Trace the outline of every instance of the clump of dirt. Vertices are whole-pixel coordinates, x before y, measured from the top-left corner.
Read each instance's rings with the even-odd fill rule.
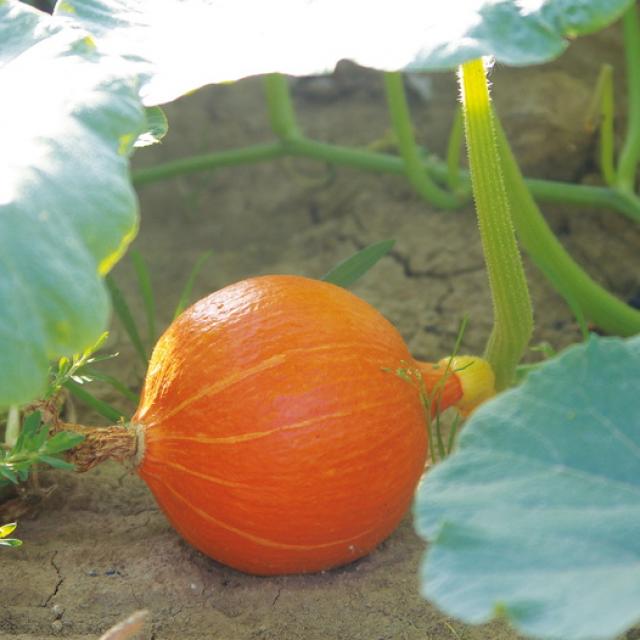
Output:
[[[136,609],[149,609],[152,618],[140,637],[149,639],[320,640],[397,640],[512,639],[516,635],[502,624],[471,628],[448,618],[419,597],[417,576],[424,545],[414,534],[410,514],[397,531],[370,556],[346,567],[314,575],[260,578],[240,574],[205,557],[185,544],[166,522],[143,483],[120,466],[108,463],[83,476],[61,473],[46,473],[42,482],[57,486],[53,495],[19,524],[23,548],[2,551],[3,605],[0,615],[0,638],[94,638]],[[420,200],[403,177],[370,174],[348,168],[330,169],[303,159],[287,159],[175,179],[141,189],[142,227],[135,246],[148,261],[154,282],[160,326],[168,324],[187,274],[203,251],[215,252],[195,284],[194,299],[240,278],[263,273],[296,273],[318,277],[363,245],[386,238],[396,238],[394,249],[353,290],[377,307],[399,328],[417,358],[434,360],[451,352],[462,316],[471,318],[463,340],[463,351],[480,352],[492,324],[491,306],[473,209],[442,213]],[[601,57],[610,62],[617,31],[611,30],[581,41],[554,65],[522,70],[495,69],[493,77],[497,106],[524,167],[530,175],[577,180],[593,172],[594,139],[582,129],[582,111]],[[139,153],[134,162],[139,167],[194,153],[227,149],[270,139],[259,79],[252,79],[229,86],[207,88],[168,107],[170,131],[163,145]],[[384,138],[389,127],[380,75],[343,64],[336,76],[293,83],[301,127],[312,137],[362,147]],[[639,229],[616,213],[546,207],[550,221],[568,247],[592,273],[624,298],[637,291]],[[457,93],[451,74],[413,85],[411,99],[418,138],[432,151],[443,153]],[[534,342],[546,340],[558,349],[579,338],[578,328],[567,307],[536,270],[526,263],[538,316]],[[109,364],[112,372],[135,388],[145,372],[120,326],[114,322],[110,346],[121,355]],[[139,319],[145,317],[131,264],[126,258],[114,273]],[[104,389],[101,395],[132,415],[134,408]],[[79,420],[97,421],[84,411]]]

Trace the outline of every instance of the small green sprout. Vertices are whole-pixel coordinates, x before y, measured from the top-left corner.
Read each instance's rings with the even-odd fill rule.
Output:
[[[12,448],[0,450],[0,486],[4,485],[15,484],[26,481],[33,466],[37,464],[43,463],[55,468],[74,469],[73,465],[61,459],[58,454],[74,447],[83,440],[84,436],[69,432],[60,432],[49,438],[49,424],[42,424],[40,411],[33,412],[25,419],[16,443]]]

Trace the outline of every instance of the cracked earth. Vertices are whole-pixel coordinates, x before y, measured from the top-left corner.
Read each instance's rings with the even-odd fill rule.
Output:
[[[150,618],[139,638],[160,640],[216,638],[238,640],[456,640],[510,640],[516,636],[502,625],[471,628],[447,618],[422,600],[417,591],[417,571],[424,549],[407,517],[399,529],[370,556],[348,567],[316,575],[263,578],[248,577],[211,561],[183,543],[162,516],[142,481],[114,463],[82,476],[60,473],[44,474],[43,483],[57,486],[53,494],[19,522],[23,548],[0,553],[3,593],[0,611],[0,639],[95,638],[137,609],[149,609]],[[396,238],[395,249],[353,288],[381,311],[400,329],[416,358],[439,359],[452,349],[462,317],[469,316],[462,351],[480,352],[491,326],[491,307],[473,210],[440,213],[421,201],[404,179],[343,168],[334,171],[300,158],[177,179],[141,189],[142,225],[135,247],[148,259],[154,281],[160,326],[168,323],[185,278],[199,255],[211,249],[215,252],[198,279],[194,295],[198,297],[234,281],[254,274],[284,272],[318,277],[359,248],[381,239]],[[526,172],[533,176],[592,181],[594,144],[580,127],[599,60],[616,63],[616,32],[609,31],[570,48],[570,53],[554,65],[518,73],[498,68],[494,77],[496,104]],[[251,79],[231,86],[206,89],[167,108],[171,131],[162,146],[137,153],[136,164],[143,166],[186,155],[269,140],[259,83]],[[380,76],[345,66],[331,79],[298,81],[293,88],[302,126],[311,137],[362,147],[385,136],[388,125]],[[639,295],[639,229],[616,213],[545,206],[547,219],[576,258],[596,277],[625,299]],[[427,99],[412,92],[412,107],[419,141],[442,154],[457,90],[450,77],[436,76]],[[546,340],[559,349],[580,336],[569,311],[532,266],[525,262],[538,315],[535,342]],[[136,388],[144,373],[120,326],[114,322],[110,346],[120,357],[108,363],[111,372]],[[144,314],[129,260],[123,260],[114,273],[139,319]],[[103,389],[99,393],[131,416],[133,409]],[[79,420],[101,422],[80,409]]]

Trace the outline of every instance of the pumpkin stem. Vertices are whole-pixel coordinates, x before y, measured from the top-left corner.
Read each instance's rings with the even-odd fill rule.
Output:
[[[444,411],[455,404],[462,399],[463,393],[459,378],[455,373],[451,367],[447,369],[446,362],[428,362],[414,361],[422,379],[423,391],[429,402],[430,411],[432,417],[436,414]]]
[[[495,378],[493,370],[487,361],[475,356],[455,356],[445,358],[436,363],[415,361],[422,378],[425,390],[430,400],[431,412],[432,416],[453,406],[464,416],[468,416],[481,403],[495,395]]]
[[[63,431],[78,433],[84,436],[84,440],[78,445],[65,453],[66,460],[75,465],[77,472],[85,472],[97,465],[108,460],[115,460],[124,464],[134,465],[136,460],[139,446],[139,435],[137,425],[130,424],[107,427],[89,427],[77,424],[60,422],[53,427],[53,434]]]

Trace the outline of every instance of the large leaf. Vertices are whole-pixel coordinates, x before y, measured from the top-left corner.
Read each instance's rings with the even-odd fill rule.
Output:
[[[640,337],[629,340],[591,338],[586,345],[575,346],[528,377],[523,385],[482,406],[464,429],[457,452],[431,472],[420,487],[416,505],[418,532],[431,542],[422,570],[422,593],[450,614],[472,623],[485,622],[498,613],[507,616],[520,631],[537,637],[572,640],[612,638],[640,619]]]
[[[2,96],[0,127],[0,312],[0,406],[29,402],[44,390],[49,359],[81,350],[94,342],[108,323],[109,300],[101,278],[122,253],[137,228],[137,202],[129,182],[127,155],[145,123],[135,84],[118,77],[123,70],[114,68],[96,52],[94,43],[87,34],[13,0],[0,1],[0,89]]]
[[[498,61],[512,66],[544,62],[557,56],[568,46],[567,38],[597,30],[617,19],[633,0],[450,0],[446,3],[426,0],[396,0],[378,3],[365,0],[281,0],[277,3],[240,0],[62,0],[56,6],[56,14],[77,20],[96,36],[106,50],[125,57],[143,79],[142,94],[146,105],[161,104],[209,83],[233,80],[249,75],[276,71],[296,75],[328,72],[344,57],[363,65],[381,69],[450,69],[464,61],[484,55],[494,55]]]

